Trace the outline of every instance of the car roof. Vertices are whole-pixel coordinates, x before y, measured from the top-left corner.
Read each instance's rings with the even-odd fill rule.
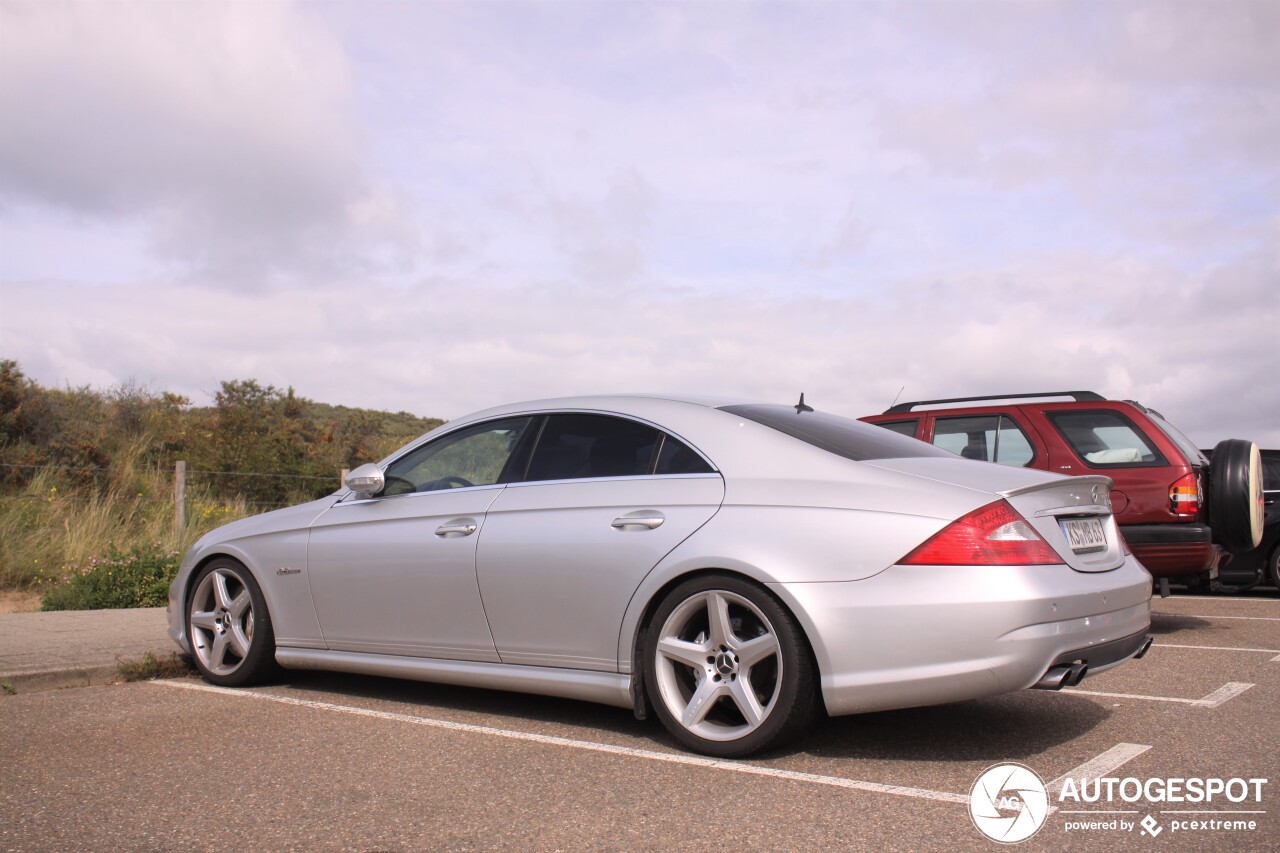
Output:
[[[689,395],[654,393],[627,393],[581,395],[535,399],[504,404],[487,408],[464,416],[463,420],[470,421],[518,411],[592,409],[626,411],[634,405],[643,401],[679,404],[715,408],[759,402],[740,398],[705,395]]]

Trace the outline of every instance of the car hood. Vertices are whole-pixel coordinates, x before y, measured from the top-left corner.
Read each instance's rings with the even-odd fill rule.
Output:
[[[213,546],[230,541],[243,539],[290,530],[306,528],[323,512],[334,504],[340,494],[336,493],[318,500],[249,517],[226,524],[204,535],[190,550],[190,554],[197,555]]]

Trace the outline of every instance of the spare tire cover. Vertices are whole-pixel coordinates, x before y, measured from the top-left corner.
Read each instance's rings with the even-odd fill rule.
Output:
[[[1242,553],[1256,548],[1262,539],[1264,516],[1264,501],[1260,454],[1256,444],[1245,440],[1228,439],[1218,443],[1213,452],[1210,474],[1209,519],[1216,541],[1233,554]]]

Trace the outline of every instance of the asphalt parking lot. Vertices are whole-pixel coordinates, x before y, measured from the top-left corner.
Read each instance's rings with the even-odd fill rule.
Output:
[[[1273,850],[1280,847],[1280,764],[1275,733],[1280,719],[1280,597],[1269,591],[1252,597],[1156,599],[1153,628],[1157,644],[1147,656],[1060,693],[1031,691],[967,703],[828,720],[789,750],[741,762],[714,761],[680,751],[654,721],[638,722],[626,711],[576,702],[363,677],[292,672],[287,682],[250,690],[222,691],[189,679],[47,691],[0,698],[0,850],[660,850],[997,850],[970,818],[970,790],[991,765],[1020,762],[1048,783],[1050,811],[1037,835],[1015,846],[1027,850]],[[1096,802],[1060,798],[1083,779],[1104,795]],[[1191,802],[1195,782],[1172,779],[1223,783],[1210,802]],[[1181,796],[1182,802],[1159,801],[1161,791]]]

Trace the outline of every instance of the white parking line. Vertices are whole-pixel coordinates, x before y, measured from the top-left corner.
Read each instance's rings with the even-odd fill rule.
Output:
[[[149,683],[159,686],[214,693],[234,697],[255,699],[277,703],[461,732],[494,736],[548,745],[558,746],[616,755],[781,779],[876,793],[967,805],[970,798],[966,795],[807,773],[678,753],[669,753],[442,720],[354,707],[252,691],[185,682],[160,680]]]
[[[1207,619],[1221,619],[1238,620],[1261,621],[1280,621],[1280,617],[1237,616],[1219,615],[1189,614],[1170,612],[1156,611],[1154,615],[1177,617]]]
[[[1176,595],[1167,600],[1188,600],[1225,602],[1232,601],[1236,602],[1245,601],[1266,604],[1280,604],[1280,599],[1259,598],[1253,597],[1237,598],[1231,597],[1213,596]]]
[[[1078,782],[1091,781],[1102,778],[1129,761],[1151,749],[1151,745],[1120,743],[1096,757],[1084,763],[1053,780],[1046,787],[1049,792],[1060,791],[1067,779],[1073,779]]]
[[[1189,699],[1177,697],[1167,697],[1146,695],[1083,690],[1069,688],[1059,692],[1081,695],[1172,702],[1213,708],[1219,706],[1243,693],[1256,685],[1249,683],[1240,683],[1232,682],[1224,685],[1201,699]]]
[[[1260,653],[1275,654],[1276,656],[1271,659],[1271,662],[1280,662],[1280,650],[1274,649],[1265,649],[1230,647],[1216,647],[1193,645],[1160,643],[1152,645],[1152,649],[1186,649],[1230,651]]]

